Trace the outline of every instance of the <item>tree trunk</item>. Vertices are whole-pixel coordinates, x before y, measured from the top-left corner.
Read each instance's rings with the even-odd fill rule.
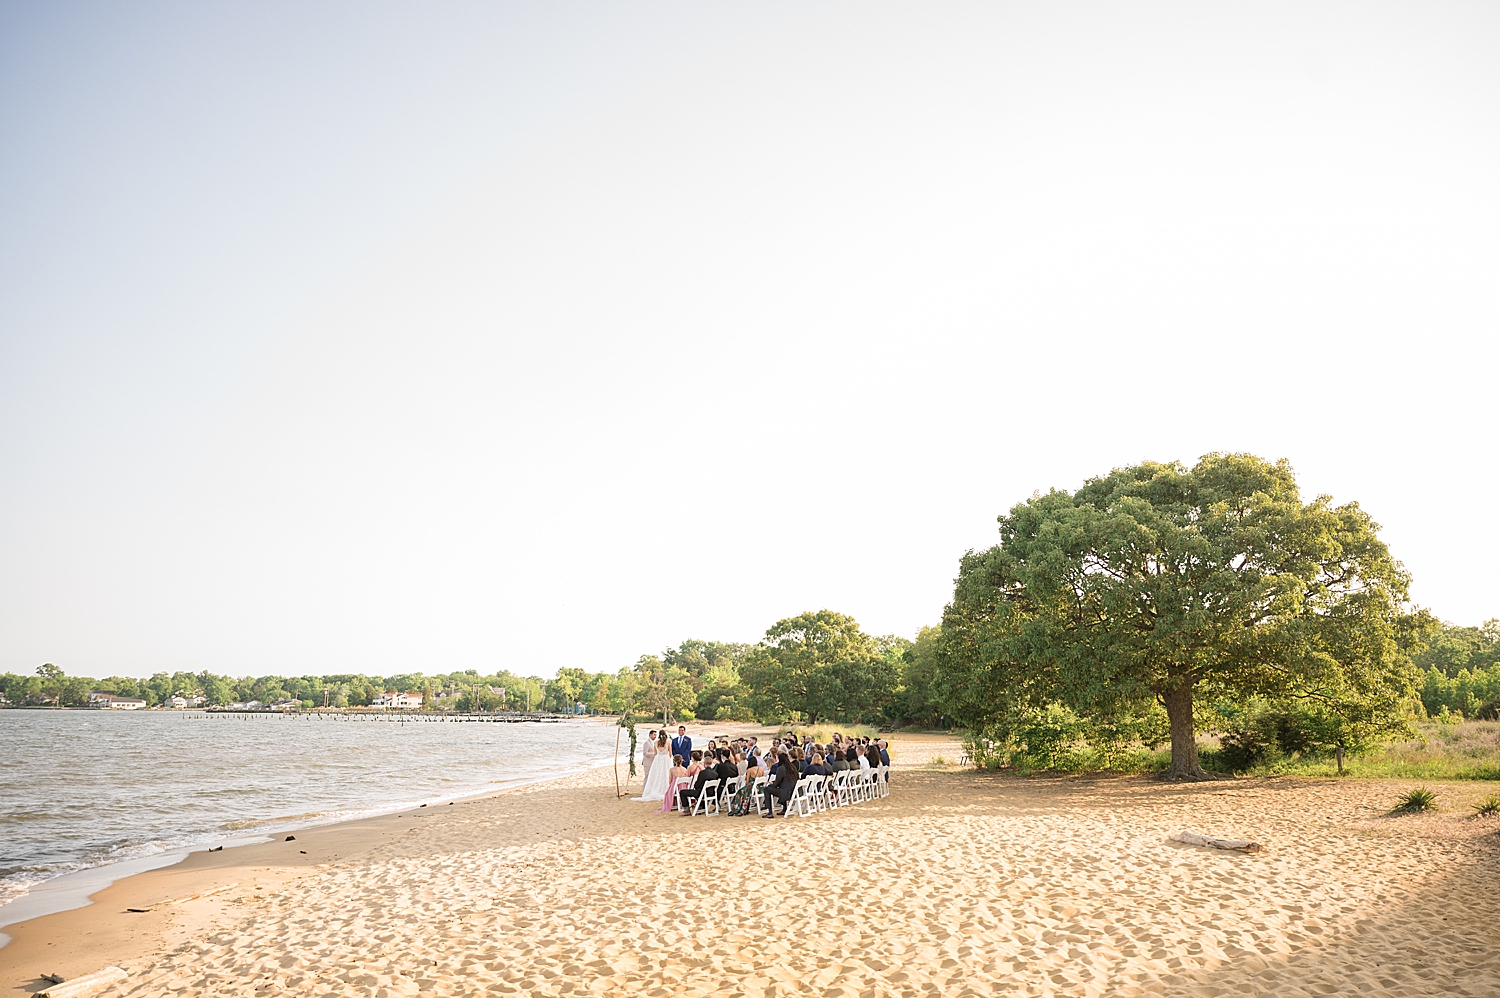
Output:
[[[1162,701],[1168,715],[1170,727],[1172,760],[1169,770],[1164,774],[1164,778],[1174,780],[1207,780],[1213,778],[1202,769],[1197,748],[1193,706],[1193,687],[1185,680],[1175,687],[1167,690],[1162,694]]]

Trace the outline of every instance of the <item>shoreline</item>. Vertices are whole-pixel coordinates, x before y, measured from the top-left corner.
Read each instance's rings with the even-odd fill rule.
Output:
[[[8,939],[0,948],[0,979],[11,980],[22,966],[30,967],[44,956],[57,965],[49,971],[71,978],[113,963],[127,962],[137,941],[163,932],[171,915],[186,910],[157,902],[223,889],[229,883],[251,892],[273,888],[328,863],[353,856],[419,825],[428,816],[413,813],[424,810],[441,811],[573,779],[612,767],[608,762],[565,774],[526,779],[517,784],[453,799],[452,804],[422,804],[383,813],[344,819],[287,830],[295,833],[290,842],[279,831],[215,851],[202,848],[147,859],[174,858],[157,866],[102,878],[76,905],[33,915],[6,925],[0,935]],[[64,875],[90,874],[131,863],[124,861]],[[146,912],[126,912],[126,908],[153,908]]]
[[[564,772],[505,781],[505,785],[418,800],[366,809],[360,813],[313,820],[278,822],[274,818],[248,834],[238,835],[232,831],[199,843],[169,847],[156,854],[118,859],[67,871],[36,882],[0,907],[0,952],[11,942],[7,929],[31,920],[84,907],[91,903],[91,898],[120,880],[180,864],[195,854],[240,849],[273,841],[276,836],[351,823],[445,803],[449,797],[454,803],[480,799],[536,784],[570,777],[612,765],[596,761]],[[28,912],[17,918],[6,918],[14,910]]]
[[[170,831],[121,849],[127,854],[91,863],[79,859],[79,865],[52,872],[8,888],[14,894],[0,906],[0,952],[10,943],[10,926],[90,904],[89,899],[117,880],[181,863],[195,853],[221,849],[226,851],[266,842],[275,836],[382,816],[424,806],[480,798],[535,783],[563,778],[611,764],[598,756],[562,769],[469,785],[459,790],[353,808],[336,807],[321,815],[272,816],[247,826],[242,823],[198,831]],[[576,720],[601,726],[613,726],[611,719],[592,716],[574,718],[560,715],[559,720]],[[99,708],[73,708],[74,713],[98,713]],[[172,711],[176,715],[203,714],[201,710]]]
[[[286,854],[285,850],[244,851],[285,842],[284,835],[295,832],[296,841],[316,841],[336,859],[341,845],[346,854],[352,844],[365,842],[365,824],[431,807],[472,803],[614,767],[618,762],[623,787],[629,784],[626,741],[617,760],[595,761],[563,772],[506,781],[505,785],[378,807],[357,815],[336,817],[324,821],[288,822],[238,837],[228,832],[223,839],[168,849],[153,855],[122,859],[73,870],[42,880],[0,908],[0,974],[25,958],[16,954],[19,939],[30,939],[39,932],[34,923],[82,912],[119,898],[126,907],[139,907],[163,899],[220,887],[226,878],[216,876],[214,871],[259,868],[270,857]],[[737,737],[742,729],[763,737],[770,728],[741,722],[726,722],[693,734],[702,740],[722,734]],[[93,919],[81,918],[83,935],[97,931]],[[20,919],[4,920],[5,911],[16,909],[26,912]],[[588,717],[588,722],[615,727],[612,719]],[[287,868],[299,868],[310,864],[302,861]],[[642,740],[645,736],[645,725],[638,725]],[[122,912],[113,910],[110,918],[119,918]],[[59,923],[64,934],[74,930]],[[307,855],[320,854],[309,847]],[[696,723],[688,727],[706,728]]]
[[[499,994],[753,995],[903,998],[924,993],[1207,996],[1254,989],[1298,997],[1346,991],[1479,995],[1500,970],[1491,937],[1500,902],[1488,888],[1500,868],[1500,822],[1471,820],[1464,814],[1486,785],[1456,786],[1443,813],[1394,817],[1389,804],[1404,782],[1277,778],[1181,785],[1140,777],[1019,777],[928,768],[934,755],[952,752],[940,736],[894,736],[891,796],[811,816],[776,821],[659,815],[654,806],[616,798],[609,765],[445,805],[315,827],[285,840],[190,856],[181,864],[121,879],[84,907],[17,924],[16,941],[0,951],[6,994],[40,991],[44,972],[72,978],[114,964],[130,975],[97,998],[175,994],[268,998],[276,994],[371,996],[493,992]],[[1170,840],[1181,829],[1263,843],[1253,855],[1199,848]]]

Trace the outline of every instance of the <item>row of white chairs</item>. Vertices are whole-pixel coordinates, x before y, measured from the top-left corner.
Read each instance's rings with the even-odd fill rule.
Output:
[[[783,818],[795,814],[808,818],[814,813],[879,799],[889,795],[889,766],[883,765],[869,770],[848,770],[837,772],[830,776],[809,776],[800,778],[783,812]],[[762,795],[756,794],[757,812],[764,813]],[[776,802],[772,797],[773,810]]]
[[[883,765],[869,770],[844,770],[829,776],[816,775],[799,778],[792,795],[782,812],[783,818],[795,814],[808,818],[811,814],[889,796],[889,766]],[[730,802],[742,786],[742,777],[707,780],[693,801],[690,815],[726,815]],[[752,783],[751,796],[758,815],[767,816],[764,791],[768,778],[760,775]],[[681,777],[670,790],[669,810],[679,810],[678,790],[691,787],[691,781]],[[773,815],[776,800],[772,797]]]

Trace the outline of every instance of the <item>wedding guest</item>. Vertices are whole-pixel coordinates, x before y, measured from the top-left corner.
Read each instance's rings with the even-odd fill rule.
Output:
[[[681,756],[673,756],[673,766],[669,773],[668,788],[658,813],[664,814],[669,813],[675,803],[679,780],[689,779],[689,772]]]
[[[830,767],[835,773],[849,770],[849,765],[842,751],[836,747],[831,750],[831,758]]]
[[[774,802],[779,801],[785,811],[794,793],[799,777],[798,769],[788,753],[782,752],[778,757],[777,764],[764,790],[765,818],[775,817]]]
[[[692,750],[689,755],[690,761],[688,768],[688,775],[695,778],[704,767],[703,754],[702,750]]]
[[[694,803],[703,792],[704,785],[716,778],[714,767],[703,765],[697,774],[692,787],[678,790],[678,806],[681,813],[685,816],[690,816]]]
[[[730,816],[744,816],[754,809],[753,795],[754,791],[754,782],[765,775],[764,769],[757,763],[753,763],[747,768],[742,784],[731,800],[729,810]]]
[[[833,771],[826,763],[825,758],[822,753],[815,753],[809,766],[803,775],[812,776],[833,776]]]
[[[878,747],[871,743],[865,754],[866,765],[861,768],[873,768],[878,769],[881,764],[881,758]]]
[[[883,739],[876,742],[882,764],[888,767],[890,764],[890,759],[888,751],[888,743]]]
[[[727,780],[737,778],[741,772],[731,758],[731,753],[726,750],[720,750],[718,754],[718,761],[714,769],[717,778],[721,781],[720,790],[727,786]]]
[[[743,783],[747,776],[751,763],[746,757],[742,751],[735,750],[732,754],[732,760],[735,764],[739,775]]]

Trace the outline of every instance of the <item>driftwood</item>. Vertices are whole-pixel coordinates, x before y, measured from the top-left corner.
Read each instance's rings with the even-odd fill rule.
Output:
[[[127,912],[141,913],[148,912],[157,908],[176,903],[181,903],[224,892],[238,886],[238,881],[225,885],[201,892],[180,897],[166,899],[148,907],[138,908],[127,908]]]
[[[41,992],[39,998],[79,998],[103,987],[127,980],[127,973],[119,967],[111,966],[90,974],[69,980],[64,983],[56,984]]]
[[[1248,853],[1254,853],[1262,851],[1263,847],[1258,843],[1252,841],[1215,838],[1187,831],[1180,831],[1169,836],[1170,840],[1194,845],[1225,850],[1236,850]]]

